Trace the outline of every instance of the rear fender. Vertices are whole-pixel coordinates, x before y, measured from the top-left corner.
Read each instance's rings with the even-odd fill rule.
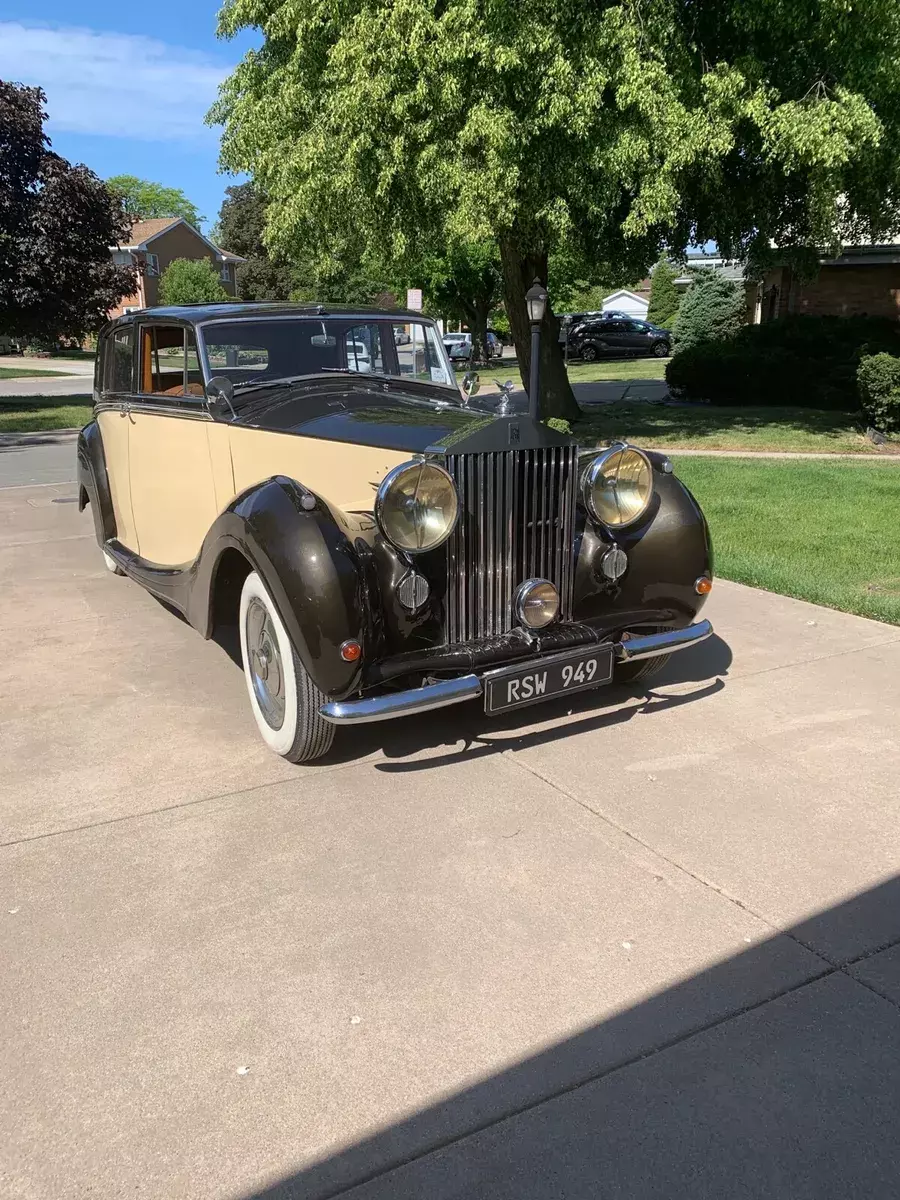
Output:
[[[92,421],[80,431],[77,441],[77,474],[79,511],[83,511],[86,501],[90,504],[98,545],[103,546],[105,542],[115,537],[117,532],[101,433],[97,421]]]

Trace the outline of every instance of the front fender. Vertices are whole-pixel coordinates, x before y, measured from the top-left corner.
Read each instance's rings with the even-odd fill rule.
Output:
[[[210,529],[197,560],[187,619],[207,637],[212,633],[214,589],[217,569],[227,548],[237,549],[264,580],[300,659],[315,684],[327,695],[340,696],[356,689],[366,652],[366,614],[364,572],[358,553],[325,504],[292,479],[279,475],[237,497]],[[358,663],[346,663],[340,656],[340,645],[350,638],[361,642],[364,652]],[[315,500],[314,508],[304,507]]]
[[[115,537],[117,532],[101,433],[97,421],[91,421],[78,434],[76,453],[79,511],[83,511],[86,497],[90,505],[98,544],[103,546],[105,542]]]
[[[673,475],[654,467],[655,494],[648,515],[633,527],[616,533],[598,528],[582,513],[583,524],[576,577],[575,620],[590,621],[628,613],[630,625],[641,611],[657,613],[652,622],[682,627],[693,621],[706,599],[696,593],[695,584],[699,576],[713,573],[712,547],[706,519],[691,492]],[[600,561],[613,541],[628,554],[628,568],[617,584],[610,584],[600,571]]]

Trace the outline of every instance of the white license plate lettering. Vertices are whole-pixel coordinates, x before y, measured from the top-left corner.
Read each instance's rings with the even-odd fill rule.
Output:
[[[566,664],[562,669],[562,685],[565,690],[575,684],[581,684],[592,681],[597,673],[598,665],[595,659],[578,662],[575,666]]]
[[[601,670],[601,658],[595,657],[556,665],[513,678],[496,682],[488,703],[488,710],[497,711],[502,708],[510,708],[557,695],[565,691],[588,687],[608,680],[609,676],[605,661]]]
[[[507,682],[507,704],[529,700],[545,694],[547,683],[547,671],[523,677],[519,680],[512,680]]]

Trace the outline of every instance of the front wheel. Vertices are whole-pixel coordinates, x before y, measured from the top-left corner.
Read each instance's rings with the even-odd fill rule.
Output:
[[[239,621],[242,660],[252,711],[263,740],[276,753],[294,763],[309,762],[327,753],[333,742],[335,727],[321,717],[319,710],[326,699],[314,683],[297,655],[275,606],[259,575],[252,571],[245,580],[241,595]]]

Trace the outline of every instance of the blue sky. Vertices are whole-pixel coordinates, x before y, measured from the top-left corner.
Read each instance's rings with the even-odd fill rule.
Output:
[[[155,0],[153,6],[101,0],[0,0],[0,78],[40,86],[47,92],[49,119],[46,127],[56,151],[73,162],[83,162],[103,178],[125,172],[181,188],[207,218],[206,231],[216,218],[226,187],[235,179],[217,173],[218,132],[203,125],[204,114],[215,97],[218,84],[255,39],[247,35],[229,43],[215,38],[217,0]]]

